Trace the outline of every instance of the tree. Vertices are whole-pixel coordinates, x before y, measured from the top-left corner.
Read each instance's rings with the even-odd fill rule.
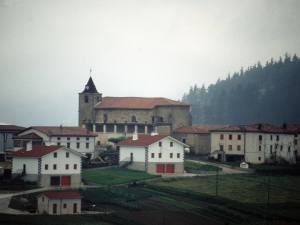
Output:
[[[127,139],[123,136],[116,138],[111,137],[107,139],[109,140],[107,141],[114,143],[115,144],[121,141]]]

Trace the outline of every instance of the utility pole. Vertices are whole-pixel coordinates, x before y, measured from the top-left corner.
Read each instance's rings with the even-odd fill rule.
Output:
[[[216,176],[217,174],[216,179],[216,196],[218,196],[218,164],[217,166],[217,172]]]

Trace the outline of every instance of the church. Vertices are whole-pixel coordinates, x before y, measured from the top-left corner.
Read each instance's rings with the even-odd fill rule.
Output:
[[[161,97],[154,97],[150,98],[142,97],[103,97],[101,93],[98,92],[91,76],[79,96],[79,119],[78,124],[84,128],[97,134],[98,136],[96,142],[96,146],[104,146],[109,144],[108,138],[127,137],[133,136],[134,131],[141,134],[149,134],[152,132],[158,133],[162,135],[172,135],[174,129],[181,125],[188,126],[192,125],[192,118],[190,114],[190,104],[182,102],[176,101]]]

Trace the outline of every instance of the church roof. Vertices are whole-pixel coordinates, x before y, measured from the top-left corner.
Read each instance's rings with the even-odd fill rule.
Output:
[[[144,97],[103,97],[102,101],[94,108],[99,109],[115,108],[128,109],[151,109],[157,106],[187,106],[185,107],[191,106],[190,104],[182,102],[176,101],[161,97],[148,98]]]
[[[98,93],[95,85],[94,84],[93,79],[92,81],[92,77],[90,77],[85,87],[85,88],[82,93]]]

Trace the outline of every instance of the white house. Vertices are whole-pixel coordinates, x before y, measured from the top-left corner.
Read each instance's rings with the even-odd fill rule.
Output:
[[[234,161],[239,160],[238,155],[247,162],[252,163],[277,162],[286,161],[291,164],[295,164],[294,135],[290,130],[286,129],[286,126],[280,127],[265,123],[254,124],[233,126],[216,130],[212,130],[212,151],[211,155],[225,161]],[[219,156],[223,153],[224,157]]]
[[[134,133],[133,137],[128,138],[122,141],[117,143],[117,145],[119,148],[119,167],[124,167],[135,170],[145,171],[149,173],[183,173],[184,169],[184,149],[187,145],[169,136],[165,135],[151,134],[152,135],[140,134]]]
[[[42,214],[46,214],[45,213],[54,215],[71,214],[76,214],[81,213],[81,199],[83,198],[79,193],[75,192],[45,192],[37,196],[38,213]]]
[[[30,141],[25,149],[23,148],[11,154],[10,157],[12,157],[12,174],[13,178],[16,176],[22,176],[23,181],[35,181],[40,186],[47,187],[51,186],[55,187],[66,186],[76,187],[81,185],[81,173],[82,157],[87,157],[82,154],[74,150],[61,146],[32,145]]]
[[[72,149],[84,154],[89,153],[94,157],[95,145],[95,138],[97,135],[81,127],[73,126],[74,127],[66,126],[32,126],[18,133],[14,138],[14,152],[26,146],[27,143],[31,141],[33,145],[53,145],[64,146],[68,148]]]

